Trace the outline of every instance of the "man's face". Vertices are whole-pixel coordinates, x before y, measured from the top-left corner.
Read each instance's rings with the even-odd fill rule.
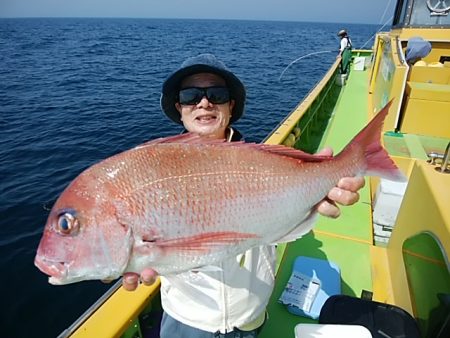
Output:
[[[177,102],[175,106],[180,113],[183,124],[187,131],[209,136],[215,138],[225,138],[225,132],[231,117],[231,113],[235,103],[233,100],[220,104],[210,103],[205,95],[199,103],[190,105]],[[203,88],[212,87],[226,87],[225,80],[217,75],[209,73],[198,73],[184,78],[181,84],[181,89],[195,87]]]

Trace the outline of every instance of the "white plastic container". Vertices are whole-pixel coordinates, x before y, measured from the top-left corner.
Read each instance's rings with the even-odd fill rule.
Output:
[[[339,86],[344,86],[346,82],[347,76],[347,74],[338,74],[336,77],[336,84]]]
[[[365,57],[355,57],[353,63],[353,69],[356,71],[363,71],[365,68]]]
[[[374,209],[373,218],[374,223],[393,228],[395,223],[407,185],[407,182],[396,182],[385,179],[380,179],[380,183],[376,191],[373,208]]]
[[[370,331],[366,328],[362,326],[358,325],[348,325],[326,324],[302,324],[304,323],[296,325],[295,330],[295,338],[372,338]]]

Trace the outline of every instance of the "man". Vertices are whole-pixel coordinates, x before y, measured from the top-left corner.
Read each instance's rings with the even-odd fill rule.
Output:
[[[252,338],[256,336],[265,319],[265,310],[274,285],[275,251],[273,246],[261,246],[219,263],[215,269],[200,269],[171,276],[161,277],[161,300],[164,311],[160,336],[164,338],[189,337],[189,338],[238,337]],[[166,115],[175,122],[183,125],[187,131],[218,139],[226,139],[228,142],[242,140],[242,135],[230,125],[243,115],[246,93],[243,83],[212,54],[202,54],[185,61],[179,69],[167,78],[163,85],[161,101],[161,106]],[[318,205],[318,211],[325,216],[336,217],[340,214],[334,202],[348,205],[356,202],[359,197],[357,190],[364,185],[364,178],[345,178],[340,181],[337,187],[330,191],[328,198]],[[123,285],[126,290],[135,290],[140,276],[130,273],[124,276]],[[157,274],[150,268],[141,273],[140,279],[146,284],[153,284]],[[331,155],[331,150],[324,150],[321,155]]]
[[[351,57],[352,44],[347,32],[344,28],[343,30],[340,30],[337,34],[340,38],[340,45],[339,52],[337,56],[338,57],[342,57],[341,68],[341,74],[346,74],[350,65]]]

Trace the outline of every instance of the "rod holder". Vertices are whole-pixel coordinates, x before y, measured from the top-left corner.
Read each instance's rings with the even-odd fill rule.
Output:
[[[442,162],[440,167],[436,167],[435,169],[440,172],[443,173],[450,173],[450,169],[448,169],[448,165],[450,160],[450,142],[449,142],[444,153]]]

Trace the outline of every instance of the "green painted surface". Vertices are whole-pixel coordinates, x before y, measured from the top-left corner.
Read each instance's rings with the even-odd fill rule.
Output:
[[[327,136],[322,142],[322,146],[331,146],[334,150],[336,154],[365,126],[368,120],[368,115],[367,108],[368,104],[367,100],[368,86],[368,71],[351,71],[346,85],[343,87],[330,123],[330,130],[327,130]]]
[[[411,155],[402,133],[386,132],[383,139],[384,141],[384,145],[388,152],[394,156],[411,157]]]
[[[337,219],[319,217],[315,231],[294,242],[280,248],[278,252],[284,252],[278,272],[275,288],[268,307],[269,318],[262,331],[260,337],[265,338],[281,337],[286,338],[294,337],[294,328],[296,324],[314,322],[313,320],[303,317],[290,314],[285,306],[277,302],[291,274],[293,262],[297,256],[306,256],[329,260],[337,264],[341,270],[341,285],[342,293],[356,296],[360,296],[362,290],[372,290],[370,259],[370,247],[372,242],[371,223],[370,191],[367,186],[360,191],[361,200],[355,205],[350,207],[341,207],[341,216]],[[367,99],[368,73],[364,71],[351,71],[346,85],[342,88],[328,128],[319,148],[330,145],[337,154],[367,123]]]
[[[368,203],[363,201],[370,199],[370,194],[369,187],[367,186],[360,190],[361,199],[357,204],[347,207],[344,206],[340,207],[341,211],[341,215],[336,219],[331,219],[324,217],[319,217],[319,218],[316,224],[316,229],[324,232],[336,234],[337,236],[350,237],[367,243],[368,244],[372,243],[372,231],[371,218],[369,217],[371,210],[370,202]]]
[[[427,154],[424,148],[423,147],[420,139],[419,136],[412,134],[404,134],[404,140],[409,150],[410,156],[414,158],[423,159],[427,159]]]
[[[296,142],[295,147],[296,148],[309,153],[316,153],[324,136],[324,131],[327,127],[342,88],[335,85],[332,82],[327,84],[323,90],[321,91],[304,116],[297,124],[301,131],[301,135]]]
[[[446,312],[440,304],[437,294],[441,293],[446,294],[450,294],[450,275],[444,258],[441,250],[437,242],[428,234],[422,233],[407,240],[404,244],[404,258],[414,310],[420,329],[424,337],[435,337],[434,329]]]
[[[440,262],[443,265],[445,265],[445,260],[441,248],[437,244],[435,239],[429,234],[423,233],[412,238],[408,240],[404,243],[403,249],[407,251],[426,258]]]
[[[384,144],[389,153],[394,156],[411,157],[426,160],[428,159],[427,154],[434,152],[444,154],[447,145],[450,141],[449,139],[422,135],[406,134],[388,132],[383,136]]]

